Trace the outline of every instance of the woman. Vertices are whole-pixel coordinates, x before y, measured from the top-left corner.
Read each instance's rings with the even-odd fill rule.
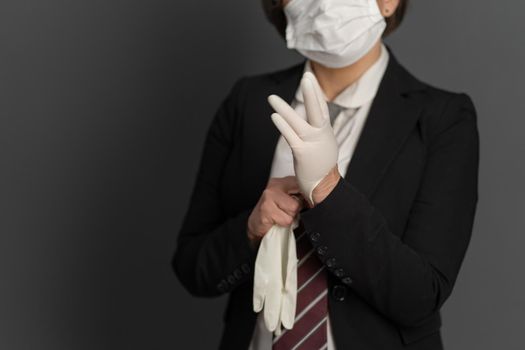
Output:
[[[475,109],[469,96],[435,88],[413,77],[383,44],[381,38],[392,32],[403,21],[407,0],[262,0],[268,15],[289,45],[306,57],[305,62],[282,71],[240,79],[220,107],[209,129],[191,201],[180,232],[172,266],[180,280],[192,295],[210,297],[230,293],[224,316],[225,326],[220,349],[442,349],[440,308],[451,293],[470,239],[477,202],[477,188],[479,143]],[[277,337],[267,330],[252,308],[253,270],[260,240],[273,225],[289,226],[299,214],[300,225],[295,232],[299,260],[297,306],[294,327]],[[318,80],[320,88],[315,92],[327,102],[331,126],[311,139],[298,129],[298,117],[310,122],[315,120],[316,107],[308,100],[308,91]],[[307,185],[304,169],[316,170],[324,175]],[[310,143],[308,151],[293,145],[293,136]],[[336,165],[328,161],[334,152],[330,142],[337,142]],[[300,78],[310,75],[310,82]]]

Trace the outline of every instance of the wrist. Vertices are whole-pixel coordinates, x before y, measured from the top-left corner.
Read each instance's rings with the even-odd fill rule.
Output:
[[[335,188],[341,177],[336,164],[330,171],[316,187],[312,192],[312,196],[314,201],[314,205],[316,205],[323,201],[332,191]]]

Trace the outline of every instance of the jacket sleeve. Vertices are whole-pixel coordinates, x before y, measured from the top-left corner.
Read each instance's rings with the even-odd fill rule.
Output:
[[[255,259],[256,251],[250,244],[246,233],[248,217],[252,211],[247,209],[229,217],[225,216],[219,187],[224,167],[232,148],[235,125],[238,117],[236,110],[243,80],[242,78],[235,85],[216,113],[208,129],[194,186],[189,205],[178,236],[176,249],[172,259],[172,266],[176,275],[185,288],[194,296],[216,296],[227,292],[249,279]]]
[[[331,193],[318,205],[301,213],[301,218],[319,257],[340,280],[384,315],[400,326],[415,327],[423,323],[439,310],[451,292],[470,240],[478,197],[478,147],[479,139],[474,106],[466,94],[458,94],[452,97],[441,117],[439,129],[429,142],[424,175],[410,213],[402,239],[392,233],[380,211],[353,185],[342,177]]]

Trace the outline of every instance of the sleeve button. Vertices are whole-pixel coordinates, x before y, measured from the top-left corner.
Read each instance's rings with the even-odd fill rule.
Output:
[[[320,233],[318,232],[312,232],[310,235],[310,239],[315,242],[317,242],[318,241],[320,237]]]
[[[334,272],[337,277],[341,277],[345,274],[344,273],[343,269],[340,268],[338,269]]]
[[[249,273],[250,269],[249,265],[247,263],[243,263],[241,266],[241,270],[246,274]]]
[[[335,285],[332,289],[332,297],[337,301],[344,301],[346,297],[347,291],[346,292],[346,287],[341,285]]]
[[[242,277],[242,273],[240,269],[238,269],[238,268],[234,270],[233,274],[236,279],[240,279]]]
[[[334,257],[327,259],[326,262],[326,266],[330,268],[334,266],[335,266],[336,261]]]
[[[235,279],[234,276],[230,275],[228,275],[227,279],[228,283],[230,283],[232,286],[236,281]]]
[[[351,278],[347,276],[346,278],[345,276],[342,280],[343,283],[347,285],[350,285],[352,283],[352,279]]]
[[[327,252],[328,248],[325,246],[321,246],[317,248],[317,253],[320,255],[325,255]]]
[[[221,292],[225,292],[227,289],[227,282],[225,280],[221,280],[221,282],[217,285],[217,289]]]

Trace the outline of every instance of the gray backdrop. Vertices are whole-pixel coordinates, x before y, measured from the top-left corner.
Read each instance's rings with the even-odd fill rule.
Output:
[[[207,127],[220,102],[238,77],[282,68],[298,61],[263,17],[258,1],[73,0],[2,0],[0,10],[0,349],[213,349],[221,332],[221,314],[225,299],[194,299],[180,287],[169,265],[181,219],[187,206]],[[525,241],[524,162],[524,88],[523,3],[518,1],[462,1],[415,1],[402,28],[388,41],[399,59],[420,78],[440,87],[470,93],[478,110],[481,141],[480,199],[473,239],[454,292],[444,308],[444,340],[448,349],[523,349],[525,279],[523,250]]]

